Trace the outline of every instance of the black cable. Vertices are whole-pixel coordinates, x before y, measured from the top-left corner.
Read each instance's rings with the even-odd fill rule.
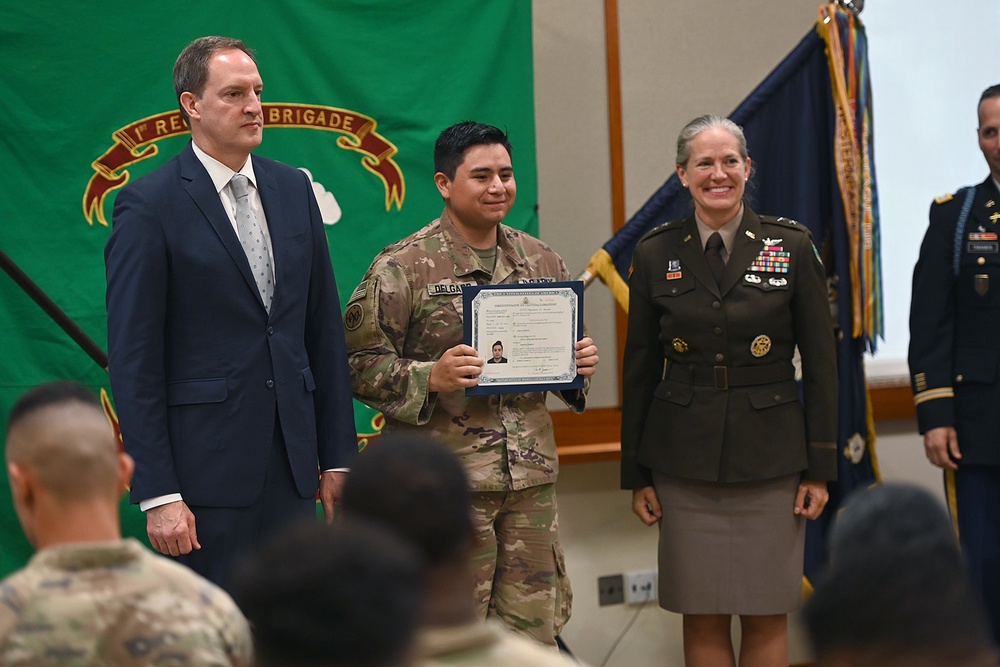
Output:
[[[650,600],[652,593],[652,589],[646,591],[646,598],[639,605],[632,617],[620,634],[613,643],[601,663],[599,667],[605,667],[610,659],[612,655],[637,619],[640,613],[646,606]]]

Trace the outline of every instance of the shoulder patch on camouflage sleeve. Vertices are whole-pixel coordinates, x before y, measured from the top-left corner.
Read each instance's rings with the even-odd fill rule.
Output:
[[[346,310],[344,314],[344,326],[349,331],[354,331],[361,325],[364,320],[364,310],[360,303],[352,303]]]
[[[367,282],[363,282],[358,285],[347,302],[350,303],[362,298],[366,295],[367,291]]]

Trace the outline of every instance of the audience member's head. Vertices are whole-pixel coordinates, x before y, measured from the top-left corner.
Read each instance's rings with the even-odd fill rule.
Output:
[[[834,522],[829,539],[831,562],[802,613],[815,655],[817,667],[933,666],[946,667],[998,665],[983,607],[971,589],[948,515],[942,505],[925,491],[913,486],[881,485],[853,494]]]
[[[250,622],[254,635],[259,667],[406,667],[412,664],[414,639],[422,595],[422,565],[415,550],[383,527],[355,518],[329,526],[318,524],[303,524],[277,537],[246,561],[234,576],[233,594]]]
[[[410,434],[385,436],[363,451],[348,477],[343,493],[342,508],[347,516],[356,516],[382,523],[417,547],[429,568],[459,560],[464,562],[472,545],[474,530],[470,513],[471,499],[464,470],[452,452],[425,437]]]
[[[14,506],[28,540],[38,549],[59,542],[112,539],[120,536],[118,518],[118,498],[128,484],[133,467],[132,459],[122,451],[97,397],[87,388],[72,382],[60,381],[42,385],[26,393],[9,412],[5,456]],[[74,523],[76,513],[92,513],[91,521]]]

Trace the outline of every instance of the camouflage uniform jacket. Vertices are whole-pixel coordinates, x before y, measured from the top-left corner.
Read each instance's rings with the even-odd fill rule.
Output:
[[[563,260],[549,247],[526,233],[499,224],[496,265],[491,272],[460,235],[445,210],[441,217],[412,235],[384,249],[373,262],[345,309],[345,330],[355,398],[382,412],[386,419],[384,433],[416,427],[453,449],[462,461],[474,491],[518,490],[555,481],[559,470],[552,422],[545,403],[546,392],[466,397],[464,390],[445,393],[429,393],[428,388],[431,367],[448,349],[463,342],[463,304],[460,286],[558,281],[570,279]],[[558,393],[573,412],[584,411],[587,386],[583,389]]]
[[[446,665],[456,667],[581,667],[581,663],[575,662],[563,656],[553,647],[547,647],[523,636],[513,633],[496,621],[477,622],[455,627],[431,627],[422,629],[416,634],[420,667],[436,667]]]
[[[132,538],[120,542],[77,544],[46,548],[36,553],[25,568],[0,581],[0,665],[9,666],[137,667],[156,664],[214,666],[249,665],[252,660],[252,643],[247,622],[228,594],[183,566],[154,554]]]

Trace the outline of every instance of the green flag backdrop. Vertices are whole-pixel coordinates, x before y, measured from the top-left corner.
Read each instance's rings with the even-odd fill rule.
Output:
[[[265,133],[257,153],[310,171],[321,203],[342,304],[356,286],[374,255],[384,246],[421,227],[439,214],[443,205],[433,183],[432,143],[442,128],[461,120],[477,119],[507,129],[513,144],[520,199],[507,221],[513,226],[537,233],[531,45],[531,3],[526,0],[460,1],[322,0],[228,3],[212,0],[184,5],[107,0],[99,3],[41,0],[10,4],[0,12],[0,226],[0,248],[100,346],[106,347],[103,254],[115,195],[123,184],[160,166],[189,140],[177,109],[171,74],[175,57],[190,40],[209,33],[240,37],[255,49],[264,85]],[[108,389],[107,375],[11,279],[0,273],[0,417],[4,424],[11,405],[28,388],[52,379],[73,378],[97,390]],[[0,478],[0,576],[22,565],[31,554],[11,507],[6,475]],[[123,502],[124,532],[144,538],[144,523],[139,511]],[[374,413],[356,403],[358,436],[374,432]]]

